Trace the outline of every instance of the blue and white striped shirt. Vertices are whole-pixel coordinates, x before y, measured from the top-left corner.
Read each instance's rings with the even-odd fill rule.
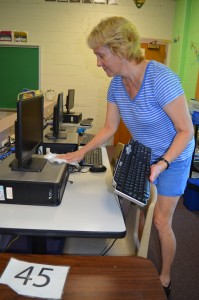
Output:
[[[179,77],[166,66],[158,62],[151,60],[148,64],[145,73],[141,88],[135,98],[132,100],[129,96],[122,81],[122,76],[115,76],[112,80],[109,86],[107,98],[109,102],[116,103],[120,112],[123,121],[135,140],[137,140],[152,149],[152,162],[166,153],[172,142],[176,134],[176,131],[172,122],[168,115],[164,112],[163,107],[172,101],[184,92],[181,85]],[[183,160],[191,156],[194,148],[194,139],[193,139],[175,161]]]

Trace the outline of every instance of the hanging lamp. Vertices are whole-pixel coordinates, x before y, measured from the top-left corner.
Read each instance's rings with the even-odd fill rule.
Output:
[[[137,8],[141,8],[145,2],[145,0],[134,0],[134,2]]]

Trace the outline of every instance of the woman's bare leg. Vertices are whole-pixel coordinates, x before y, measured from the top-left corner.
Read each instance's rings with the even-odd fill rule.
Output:
[[[160,275],[160,279],[163,286],[166,287],[170,284],[170,273],[176,250],[176,240],[172,228],[172,224],[173,214],[177,204],[179,197],[169,197],[158,195],[158,199],[155,207],[154,214],[154,224],[158,232],[161,247],[162,265],[162,269]]]

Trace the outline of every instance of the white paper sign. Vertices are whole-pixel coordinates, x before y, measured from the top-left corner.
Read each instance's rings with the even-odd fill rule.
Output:
[[[27,296],[44,298],[53,299],[61,299],[63,289],[68,272],[70,267],[66,266],[55,266],[51,265],[39,264],[28,262],[21,261],[13,258],[11,258],[0,279],[0,283],[6,284],[19,294]]]

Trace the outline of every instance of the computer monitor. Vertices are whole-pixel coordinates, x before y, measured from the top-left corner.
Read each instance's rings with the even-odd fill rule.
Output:
[[[44,100],[42,95],[40,96],[34,97],[26,99],[21,99],[17,101],[17,119],[15,122],[15,159],[11,162],[10,166],[13,171],[22,171],[37,172],[41,172],[46,162],[45,158],[32,156],[36,151],[43,140],[43,118]]]
[[[57,102],[54,107],[53,112],[53,122],[51,130],[51,132],[46,133],[45,136],[46,138],[51,139],[66,139],[66,133],[65,133],[61,131],[61,127],[63,119],[63,93],[59,93],[58,95]]]
[[[67,114],[71,113],[71,111],[70,111],[74,106],[74,105],[75,89],[69,89],[68,91],[68,95],[66,97],[66,108]]]

